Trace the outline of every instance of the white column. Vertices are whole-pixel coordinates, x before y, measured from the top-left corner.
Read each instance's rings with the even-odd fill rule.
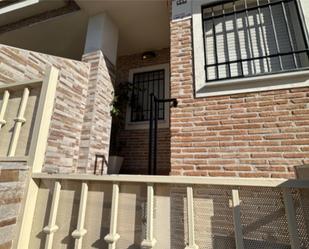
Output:
[[[239,196],[239,192],[237,189],[233,189],[232,191],[232,195],[233,213],[233,217],[235,233],[235,237],[236,249],[244,249],[243,233],[242,229],[241,220],[240,201]]]
[[[53,196],[52,203],[50,211],[49,221],[48,224],[43,230],[47,235],[45,245],[45,249],[52,249],[54,233],[60,228],[56,225],[56,220],[58,209],[59,202],[60,196],[61,186],[60,182],[56,181],[54,185]]]
[[[105,236],[104,240],[109,244],[109,249],[115,249],[116,247],[116,242],[119,240],[120,236],[121,235],[117,234],[117,227],[118,213],[119,193],[119,185],[118,183],[114,183],[113,186],[112,200],[111,211],[110,228],[110,232],[109,234]]]
[[[84,54],[101,50],[103,53],[109,60],[114,65],[116,65],[117,56],[118,42],[119,31],[117,26],[108,14],[105,12],[89,18],[87,31],[86,42],[84,52]]]
[[[88,187],[87,183],[83,182],[82,185],[81,195],[80,202],[78,218],[77,230],[73,231],[72,236],[75,240],[75,249],[82,249],[82,242],[83,238],[87,232],[87,231],[84,227],[85,218],[87,201],[88,191]]]
[[[153,184],[149,184],[147,187],[147,225],[146,238],[142,241],[141,246],[142,248],[147,249],[151,249],[155,246],[156,242],[156,240],[154,237],[153,229],[154,225],[153,226],[154,204],[154,189]]]
[[[10,94],[9,91],[5,90],[4,92],[2,104],[0,111],[0,132],[2,127],[2,126],[6,124],[6,120],[4,118],[6,111],[9,99]]]
[[[10,157],[15,156],[15,154],[19,137],[20,135],[22,124],[26,122],[24,116],[27,104],[30,92],[28,88],[25,88],[23,92],[19,109],[18,114],[18,116],[14,119],[15,123],[14,132],[13,130],[13,135],[9,148],[8,156]]]
[[[200,248],[195,244],[195,233],[194,228],[195,230],[194,217],[194,205],[193,192],[193,188],[189,186],[187,188],[187,215],[188,225],[187,223],[188,229],[188,245],[184,248],[187,249],[196,249]]]

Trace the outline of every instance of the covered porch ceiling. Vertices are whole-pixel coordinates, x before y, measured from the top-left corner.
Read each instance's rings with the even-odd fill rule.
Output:
[[[75,2],[79,8],[69,11],[61,13],[53,17],[50,13],[53,13],[59,9],[64,10],[71,1],[63,0],[43,0],[35,2],[30,6],[0,14],[0,43],[21,48],[79,60],[83,53],[87,28],[88,18],[102,12],[107,12],[119,29],[119,33],[118,56],[139,53],[148,50],[154,50],[169,47],[169,9],[167,0],[98,0],[94,1],[88,0],[76,0]],[[47,19],[41,18],[47,15],[51,17]],[[29,20],[36,20],[32,24]]]

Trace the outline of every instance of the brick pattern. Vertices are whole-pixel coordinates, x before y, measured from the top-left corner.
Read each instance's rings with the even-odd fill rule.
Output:
[[[20,208],[21,208],[21,201],[23,197],[24,193],[26,179],[28,174],[28,168],[25,162],[0,162],[0,249],[7,249],[11,248],[11,244],[16,235],[16,224]]]
[[[112,119],[110,113],[110,104],[113,98],[113,86],[115,79],[115,68],[103,54],[99,51],[84,55],[82,60],[85,62],[90,63],[90,71],[88,91],[86,110],[84,119],[79,160],[79,168],[82,170],[86,168],[86,171],[90,173],[93,172],[95,155],[104,155],[107,161],[109,154],[109,149],[111,126]],[[105,168],[104,173],[107,173],[107,168]]]
[[[46,67],[52,65],[60,70],[54,108],[48,141],[44,170],[49,171],[66,173],[79,172],[85,173],[86,172],[91,173],[94,164],[95,154],[104,154],[108,160],[111,124],[110,109],[110,104],[112,100],[113,84],[115,76],[114,67],[104,56],[101,51],[87,54],[83,58],[84,62],[80,62],[48,55],[0,45],[0,81],[6,83],[43,78],[46,71]]]
[[[54,109],[48,142],[45,164],[45,168],[53,168],[65,172],[75,172],[76,170],[79,153],[80,139],[86,103],[88,81],[89,65],[85,63],[57,57],[0,45],[0,81],[7,83],[35,79],[43,79],[47,65],[52,65],[61,70],[60,73],[57,89]]]
[[[171,96],[178,99],[179,107],[171,110],[171,162],[173,175],[224,176],[249,177],[295,178],[294,166],[308,163],[309,151],[309,88],[299,88],[215,97],[199,98],[194,98],[194,89],[192,52],[191,19],[171,23]]]
[[[148,160],[148,129],[143,129],[139,130],[122,130],[119,134],[121,149],[120,156],[124,156],[124,163],[120,173],[131,174],[147,174]],[[138,54],[125,56],[118,58],[117,65],[116,81],[117,83],[129,81],[129,72],[131,69],[162,64],[169,63],[170,57],[169,49],[163,49],[156,52],[156,58],[148,60],[141,60],[142,55]],[[169,128],[162,128],[158,130],[158,174],[165,175],[169,174],[170,170],[170,132]],[[116,154],[113,150],[110,154]]]
[[[122,142],[122,149],[120,155],[125,158],[121,173],[126,174],[148,174],[148,129],[144,130],[125,130],[121,131],[120,135],[120,139]],[[168,128],[163,129],[159,129],[158,134],[158,146],[157,169],[157,173],[160,175],[168,175],[170,172],[170,132]]]

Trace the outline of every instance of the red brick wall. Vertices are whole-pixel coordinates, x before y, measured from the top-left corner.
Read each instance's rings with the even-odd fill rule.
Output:
[[[309,163],[309,88],[300,88],[224,96],[201,98],[194,98],[194,91],[192,51],[191,19],[171,23],[171,95],[179,101],[179,107],[171,110],[171,159],[172,175],[189,175],[218,176],[294,178],[294,166]]]
[[[148,129],[141,129],[139,130],[122,130],[119,135],[121,147],[121,151],[120,155],[124,157],[124,164],[120,173],[131,174],[147,174],[148,158]],[[149,60],[141,60],[141,54],[138,54],[120,57],[117,62],[117,68],[116,79],[117,83],[128,81],[129,77],[129,72],[131,69],[162,64],[169,63],[170,57],[169,49],[163,49],[156,52],[156,58]],[[165,175],[169,174],[170,170],[170,128],[165,128],[163,129],[159,129],[158,134],[158,174]]]

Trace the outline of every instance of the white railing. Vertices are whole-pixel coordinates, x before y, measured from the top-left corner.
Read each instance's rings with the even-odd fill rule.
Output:
[[[23,159],[27,161],[28,159],[32,160],[36,149],[37,139],[40,135],[42,126],[45,123],[49,125],[55,97],[58,73],[58,70],[54,68],[49,68],[44,79],[11,83],[0,82],[0,161],[14,161],[14,157],[17,161]]]
[[[44,243],[46,249],[53,248],[60,248],[60,244],[70,247],[74,245],[76,249],[87,248],[105,248],[114,249],[135,248],[180,249],[214,248],[218,249],[231,248],[285,248],[299,249],[308,247],[308,219],[305,214],[309,209],[302,200],[303,192],[308,191],[309,181],[303,180],[219,178],[197,177],[116,175],[106,176],[82,175],[51,175],[39,173],[33,173],[33,179],[38,188],[37,199],[33,200],[36,210],[29,219],[33,220],[32,227],[28,227],[29,237],[27,248],[35,249]],[[38,236],[43,231],[46,236]],[[53,198],[48,198],[49,193]]]

